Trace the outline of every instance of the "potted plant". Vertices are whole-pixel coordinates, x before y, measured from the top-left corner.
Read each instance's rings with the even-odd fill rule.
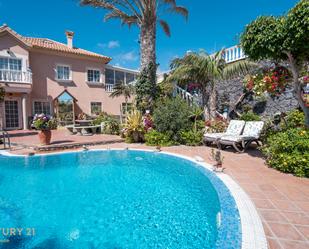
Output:
[[[43,145],[49,145],[51,141],[51,130],[57,128],[57,124],[56,120],[52,117],[48,115],[42,114],[36,114],[33,119],[33,127],[34,125],[35,129],[40,130],[39,135],[40,144]]]
[[[214,166],[214,170],[217,171],[222,171],[222,173],[224,169],[223,166],[223,161],[224,157],[222,155],[220,150],[216,150],[212,149],[211,152],[211,160],[213,160],[215,162],[213,166]]]

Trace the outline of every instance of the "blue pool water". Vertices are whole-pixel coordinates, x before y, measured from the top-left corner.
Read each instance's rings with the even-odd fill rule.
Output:
[[[0,248],[47,249],[57,248],[76,249],[111,249],[182,248],[189,249],[231,248],[239,249],[241,243],[239,215],[234,201],[225,185],[211,172],[205,170],[188,160],[160,153],[136,151],[112,151],[93,151],[26,157],[14,157],[0,156],[0,230],[0,240],[10,239],[8,243],[0,242]],[[6,228],[24,228],[20,235],[5,237]]]

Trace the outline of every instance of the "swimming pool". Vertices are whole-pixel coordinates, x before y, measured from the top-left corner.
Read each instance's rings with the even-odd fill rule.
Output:
[[[108,150],[106,151],[92,151],[65,153],[27,157],[14,157],[0,156],[0,229],[0,240],[10,239],[10,242],[0,244],[6,248],[70,248],[75,249],[110,248],[190,248],[199,249],[222,248],[237,249],[241,248],[241,230],[239,214],[235,202],[228,189],[214,173],[203,168],[194,162],[162,153],[126,150]],[[5,228],[22,228],[21,233],[11,237],[5,236]]]

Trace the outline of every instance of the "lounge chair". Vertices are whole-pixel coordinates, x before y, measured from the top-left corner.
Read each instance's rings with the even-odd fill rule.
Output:
[[[222,136],[217,142],[217,144],[220,149],[224,149],[225,147],[230,146],[234,147],[236,151],[240,152],[244,152],[252,142],[256,142],[258,146],[259,144],[260,135],[261,133],[264,125],[264,121],[250,121],[246,122],[245,126],[241,135],[230,135]]]
[[[223,136],[232,135],[239,135],[242,133],[245,123],[245,121],[239,120],[231,120],[227,128],[226,132],[222,133],[205,133],[204,136],[203,142],[207,145],[212,144],[210,143],[215,142]]]

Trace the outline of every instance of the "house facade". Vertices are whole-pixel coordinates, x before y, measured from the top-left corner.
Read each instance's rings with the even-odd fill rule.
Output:
[[[70,31],[66,31],[67,44],[58,42],[45,38],[34,38],[21,36],[6,25],[0,26],[0,86],[4,87],[6,93],[4,100],[0,107],[0,127],[7,129],[27,129],[29,125],[29,120],[37,113],[44,113],[57,116],[60,101],[72,101],[74,118],[81,113],[85,113],[89,115],[102,111],[106,112],[113,115],[120,115],[121,107],[125,101],[123,97],[113,98],[109,97],[116,83],[129,83],[135,80],[138,73],[137,71],[115,67],[107,64],[112,60],[109,57],[78,48],[74,47],[73,42],[74,33]]]

